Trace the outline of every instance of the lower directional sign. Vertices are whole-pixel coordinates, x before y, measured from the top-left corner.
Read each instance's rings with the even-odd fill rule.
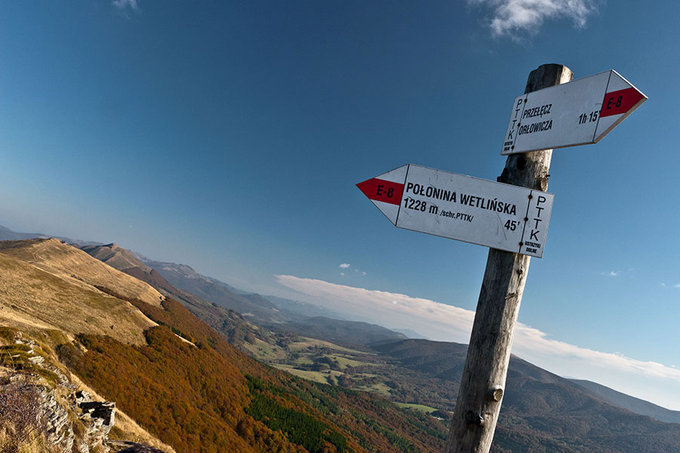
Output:
[[[409,164],[358,184],[359,188],[395,226],[402,228],[454,239],[507,251],[538,257],[542,257],[553,201],[552,194],[520,187]]]

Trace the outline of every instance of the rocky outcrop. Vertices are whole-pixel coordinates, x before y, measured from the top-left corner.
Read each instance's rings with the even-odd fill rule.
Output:
[[[92,401],[90,394],[85,391],[79,391],[74,394],[75,405],[81,410],[80,420],[84,423],[85,428],[85,432],[83,436],[83,444],[88,446],[89,449],[98,448],[102,448],[107,451],[106,443],[109,432],[114,424],[116,407],[114,402],[98,401]]]
[[[138,443],[133,442],[117,441],[111,441],[110,444],[111,448],[118,453],[164,453],[163,451],[153,447],[146,445]]]
[[[112,451],[108,444],[108,435],[115,422],[116,405],[112,402],[94,400],[88,392],[78,389],[51,359],[51,355],[42,348],[40,344],[18,332],[6,332],[13,342],[0,347],[0,430],[9,434],[0,440],[0,451],[19,451],[21,446],[30,444],[40,439],[50,450],[68,452],[77,451],[83,453]]]
[[[66,452],[72,451],[75,440],[75,434],[73,429],[73,425],[70,420],[68,410],[57,401],[56,391],[49,391],[43,387],[42,398],[42,405],[45,416],[47,420],[47,440],[49,444],[59,447]]]

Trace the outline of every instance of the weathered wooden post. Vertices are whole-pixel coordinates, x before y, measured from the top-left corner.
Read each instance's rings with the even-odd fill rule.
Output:
[[[489,252],[487,264],[480,293],[465,365],[446,449],[447,453],[474,453],[489,452],[502,402],[511,350],[512,337],[530,264],[530,256],[499,250],[491,248]],[[508,156],[505,167],[497,181],[543,191],[547,190],[552,149]],[[571,81],[573,73],[567,67],[556,64],[545,64],[531,72],[526,85],[525,94],[530,92]]]

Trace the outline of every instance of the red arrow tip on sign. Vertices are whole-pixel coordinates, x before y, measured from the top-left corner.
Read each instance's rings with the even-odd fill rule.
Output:
[[[606,93],[602,104],[602,108],[600,113],[600,117],[604,117],[626,113],[638,104],[638,103],[646,97],[634,87],[629,88],[612,92]]]
[[[396,205],[400,205],[404,187],[405,185],[375,178],[373,178],[355,185],[370,199]]]

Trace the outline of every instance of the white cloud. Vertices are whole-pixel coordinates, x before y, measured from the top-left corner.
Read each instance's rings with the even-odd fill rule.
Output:
[[[545,332],[518,322],[514,334],[513,353],[534,364],[560,375],[595,381],[623,392],[675,410],[680,410],[680,370],[659,363],[636,360],[617,353],[600,352],[552,339]],[[409,329],[426,335],[433,340],[468,343],[474,315],[472,311],[426,299],[378,290],[371,290],[287,275],[277,275],[277,282],[300,293],[299,299],[329,308],[351,319],[379,324],[392,329]]]
[[[442,304],[425,299],[415,298],[406,295],[365,289],[331,283],[320,280],[307,279],[286,275],[277,275],[277,279],[280,283],[309,297],[305,300],[354,317],[354,319],[374,322],[382,320],[379,324],[396,329],[409,328],[416,331],[427,332],[432,339],[465,342],[469,340],[469,330],[475,314],[471,311],[448,305]]]
[[[622,273],[619,271],[611,271],[607,272],[603,272],[601,275],[612,277],[616,277],[620,275]]]
[[[468,4],[486,6],[492,10],[492,15],[489,25],[494,35],[499,36],[507,35],[514,36],[519,32],[535,33],[545,20],[565,18],[572,20],[577,27],[584,27],[587,17],[597,10],[597,0],[468,0]]]
[[[340,268],[345,269],[351,268],[350,267],[351,265],[347,263],[343,263],[339,265]]]
[[[121,10],[123,10],[128,9],[137,10],[138,8],[137,0],[113,0],[112,4],[117,8]]]

